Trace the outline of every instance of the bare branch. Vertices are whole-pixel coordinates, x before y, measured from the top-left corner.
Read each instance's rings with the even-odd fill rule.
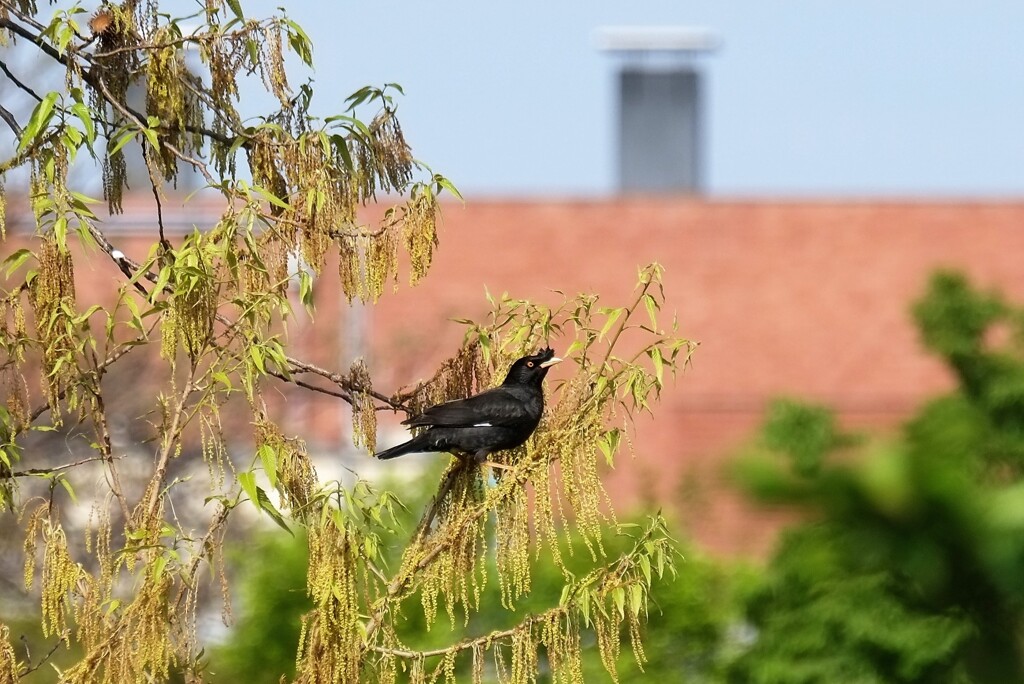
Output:
[[[48,653],[41,658],[34,666],[27,667],[18,673],[19,678],[23,678],[42,667],[46,663],[48,662],[62,642],[59,637]],[[26,654],[28,650],[27,643],[26,644]]]
[[[41,468],[35,468],[16,471],[11,472],[9,476],[15,478],[19,477],[40,476],[51,475],[62,471],[71,469],[88,463],[97,462],[105,462],[111,460],[119,460],[125,456],[109,456],[103,455],[101,456],[89,457],[73,462],[51,467]]]
[[[161,494],[162,485],[166,474],[167,466],[171,456],[174,451],[184,425],[185,405],[195,389],[196,364],[192,362],[188,379],[185,386],[180,393],[177,403],[171,415],[171,422],[164,433],[160,451],[158,452],[156,468],[148,490],[149,494],[146,511],[146,519],[150,519],[155,515]]]
[[[30,87],[15,76],[8,67],[5,61],[0,60],[0,68],[5,74],[17,87],[25,92],[35,99],[37,102],[41,102],[42,98]]]
[[[20,138],[22,134],[22,129],[12,113],[1,105],[0,106],[0,116],[9,126],[18,138]]]

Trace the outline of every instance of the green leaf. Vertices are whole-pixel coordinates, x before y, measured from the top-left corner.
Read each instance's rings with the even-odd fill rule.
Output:
[[[620,618],[625,618],[625,592],[624,588],[620,586],[613,589],[611,593],[614,605],[619,614]]]
[[[260,508],[266,512],[275,523],[291,535],[294,536],[281,514],[272,503],[266,493],[262,488],[256,487],[257,501]]]
[[[299,270],[299,293],[300,301],[307,309],[311,310],[313,306],[313,283],[312,278],[308,272],[304,270]]]
[[[58,481],[63,487],[66,491],[74,504],[78,506],[78,501],[75,493],[70,483],[67,479],[63,477],[59,477]]]
[[[256,185],[252,187],[257,193],[272,204],[286,210],[291,209],[291,206],[286,202],[261,186]]]
[[[240,3],[238,0],[226,0],[228,6],[239,21],[244,21],[244,18]]]
[[[147,139],[152,147],[156,150],[160,150],[160,144],[158,136],[153,127],[141,129],[141,131]]]
[[[257,452],[268,480],[271,487],[277,487],[277,464],[278,460],[276,451],[269,445],[263,444],[258,448]]]
[[[168,561],[167,557],[163,555],[158,555],[154,561],[152,567],[152,576],[154,580],[158,580],[162,575]]]
[[[58,92],[51,92],[46,94],[40,102],[35,107],[28,123],[22,133],[17,151],[19,154],[23,151],[36,140],[49,123],[52,118],[54,111],[54,105],[58,96]]]
[[[261,374],[266,374],[266,368],[262,349],[257,345],[253,345],[249,347],[249,355],[255,365]]]
[[[464,198],[454,184],[447,178],[438,174],[433,178],[439,187],[447,191],[459,200],[464,202]]]
[[[663,360],[661,352],[658,347],[652,347],[648,352],[651,359],[659,387],[663,385]]]
[[[158,295],[161,294],[169,282],[172,274],[172,267],[169,265],[165,265],[160,270],[158,274],[155,286],[150,294],[152,300],[155,301]]]
[[[643,295],[643,300],[651,322],[652,327],[657,327],[657,311],[661,308],[654,296],[648,293]]]
[[[584,620],[584,625],[589,628],[591,621],[591,616],[590,612],[591,602],[591,595],[589,590],[585,589],[580,592],[578,604],[580,612]]]
[[[250,38],[246,40],[246,47],[250,62],[254,67],[261,64],[259,56],[259,45],[254,39]]]
[[[600,310],[608,317],[606,321],[599,333],[598,338],[599,341],[603,339],[625,310],[622,306],[617,308],[609,308]]]
[[[85,136],[90,148],[95,139],[95,128],[89,108],[83,102],[76,102],[71,106],[71,110],[82,123],[85,131]]]
[[[651,564],[649,556],[642,555],[637,559],[648,586],[651,584]]]
[[[259,502],[257,494],[257,488],[255,482],[255,477],[254,473],[250,471],[238,473],[238,479],[239,483],[249,498],[255,505],[259,506]]]
[[[609,467],[614,467],[614,456],[619,447],[621,436],[621,430],[618,428],[612,428],[600,436],[597,441],[598,446],[604,455],[607,463]]]
[[[289,44],[304,63],[308,66],[312,66],[312,43],[308,36],[299,24],[291,20],[285,20],[285,23],[289,29]]]
[[[1,265],[6,267],[6,276],[9,278],[13,272],[17,270],[29,257],[33,256],[33,254],[29,249],[23,248],[16,251],[4,259]]]
[[[630,607],[633,617],[638,617],[644,605],[644,591],[642,586],[638,583],[633,583],[629,588],[630,591],[629,600]]]

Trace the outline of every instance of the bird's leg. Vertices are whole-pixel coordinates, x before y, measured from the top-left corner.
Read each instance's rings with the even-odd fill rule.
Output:
[[[510,471],[514,469],[513,466],[508,465],[499,463],[492,461],[486,460],[480,463],[483,465],[486,465],[496,469],[502,469],[500,470]]]
[[[513,470],[512,466],[507,465],[491,461],[487,459],[488,453],[486,450],[481,450],[473,454],[473,460],[479,465],[484,465],[489,466],[492,468],[504,470]]]

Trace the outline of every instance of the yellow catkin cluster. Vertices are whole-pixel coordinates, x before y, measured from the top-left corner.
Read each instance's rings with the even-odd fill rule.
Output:
[[[56,635],[62,638],[69,646],[68,617],[73,611],[71,592],[74,591],[83,572],[82,568],[71,559],[67,544],[67,539],[61,526],[47,520],[41,525],[45,547],[43,560],[41,585],[42,605],[42,622],[43,634],[47,637]]]
[[[508,684],[535,684],[537,680],[538,670],[537,640],[533,636],[532,624],[526,623],[516,630],[511,638],[511,660]]]
[[[337,516],[326,516],[318,526],[311,527],[308,534],[309,560],[307,575],[307,590],[314,607],[303,619],[296,678],[297,684],[328,684],[359,681],[361,661],[360,655],[361,639],[359,624],[360,609],[357,585],[357,555],[354,545],[356,541]]]
[[[201,448],[203,459],[207,465],[211,483],[215,487],[219,488],[223,486],[227,467],[231,465],[228,457],[219,408],[213,399],[205,402],[204,407],[199,413]]]
[[[100,78],[115,101],[126,102],[128,88],[137,71],[138,55],[135,51],[122,49],[138,41],[135,19],[130,9],[112,3],[104,5],[93,15],[90,26],[97,43],[91,71],[93,78]],[[122,213],[123,192],[127,182],[127,165],[123,148],[102,156],[102,178],[103,194],[111,214]],[[105,111],[107,107],[105,96],[99,88],[90,88],[90,110],[95,111]]]
[[[161,320],[160,335],[160,354],[161,358],[173,362],[177,354],[178,342],[178,320],[176,308],[172,306],[165,310]]]
[[[486,517],[475,514],[474,510],[482,504],[486,493],[483,480],[478,469],[462,469],[457,477],[447,500],[441,507],[439,517],[442,522],[441,534],[446,538],[445,548],[428,571],[428,575],[433,581],[433,586],[441,591],[449,618],[454,622],[456,608],[461,607],[466,624],[471,612],[479,607],[480,596],[485,586],[487,576],[484,555],[486,547]]]
[[[614,606],[605,606],[605,611],[593,611],[593,622],[600,659],[606,670],[611,676],[614,682],[618,682],[617,671],[617,662],[620,652],[619,627],[620,623]]]
[[[210,81],[209,93],[213,101],[214,109],[226,113],[227,117],[214,117],[214,127],[223,119],[236,115],[234,104],[238,96],[237,77],[241,70],[243,59],[247,54],[243,41],[227,41],[213,39],[200,43],[200,51],[209,67]]]
[[[362,270],[359,246],[359,238],[352,236],[343,236],[337,240],[339,264],[339,279],[342,289],[350,303],[356,298],[361,297],[362,279]]]
[[[43,348],[43,379],[51,409],[57,416],[59,409],[60,394],[77,376],[76,346],[76,335],[73,320],[75,309],[75,292],[73,262],[69,252],[60,248],[52,235],[42,239],[37,255],[39,271],[30,288],[30,301],[34,311],[36,334]]]
[[[110,617],[96,634],[97,640],[83,640],[85,655],[78,663],[64,673],[64,680],[72,684],[111,684],[133,681],[166,681],[177,659],[171,637],[180,617],[171,613],[169,594],[173,581],[169,572],[157,573],[148,567],[132,602],[120,612]]]
[[[515,602],[521,597],[529,594],[531,586],[530,565],[530,519],[528,498],[525,488],[516,488],[511,497],[500,505],[496,512],[496,561],[502,604],[506,609],[513,610]]]
[[[322,146],[306,141],[299,164],[299,177],[303,182],[303,190],[300,194],[297,214],[300,224],[300,245],[304,261],[317,275],[321,273],[325,257],[333,241],[333,232],[340,222],[339,217],[341,213],[337,205],[338,195],[334,190],[329,175],[329,163]]]
[[[94,555],[99,570],[98,583],[102,593],[100,600],[105,600],[110,598],[116,574],[117,564],[115,554],[112,549],[112,532],[111,515],[113,494],[110,494],[102,505],[97,505],[95,509],[96,527],[94,533],[86,535],[87,550]]]
[[[269,231],[258,237],[256,241],[259,251],[258,256],[254,255],[262,264],[266,271],[258,277],[267,284],[254,292],[274,291],[283,295],[287,289],[289,281],[288,265],[291,248],[275,232]]]
[[[160,538],[162,533],[164,497],[158,495],[155,499],[156,505],[151,510],[149,501],[153,498],[153,492],[163,485],[154,477],[148,483],[139,502],[131,514],[128,526],[136,547],[140,549],[154,548],[160,544]],[[141,553],[125,553],[122,558],[129,571],[134,572],[136,564],[141,557]]]
[[[410,407],[414,414],[433,404],[468,396],[479,390],[490,386],[491,371],[484,362],[479,344],[474,342],[463,346],[454,356],[443,361],[438,371],[432,380],[421,388],[411,400]]]
[[[541,625],[540,641],[544,646],[551,674],[552,684],[583,684],[582,656],[579,625],[568,612],[552,611],[545,616]]]
[[[359,358],[352,365],[349,371],[349,377],[353,385],[351,406],[353,427],[352,434],[353,443],[356,448],[363,448],[372,454],[376,449],[376,441],[377,423],[375,405],[375,400],[369,393],[372,387],[372,381],[368,370],[363,360]]]
[[[278,425],[270,421],[263,415],[255,424],[255,440],[257,449],[265,445],[276,457],[276,472],[277,486],[286,504],[291,510],[293,515],[303,517],[317,488],[317,475],[303,443],[298,440],[286,438]]]
[[[18,293],[11,293],[0,301],[0,333],[5,341],[17,341],[21,342],[25,340],[27,331],[25,313],[21,298]],[[20,345],[11,350],[13,358],[19,363],[24,361],[24,350]]]
[[[171,28],[162,28],[152,36],[152,43],[166,46],[150,51],[146,67],[146,115],[158,119],[160,127],[157,133],[169,143],[185,152],[197,149],[201,142],[196,133],[187,135],[187,127],[198,128],[202,125],[201,107],[187,85],[194,77],[188,72],[179,46],[173,43],[174,35]],[[159,169],[166,180],[173,180],[177,172],[177,158],[166,146],[162,145],[155,151],[159,156]]]
[[[605,417],[607,402],[594,402],[592,392],[593,380],[586,372],[580,372],[563,387],[559,402],[546,418],[546,429],[539,434],[538,447],[550,461],[559,463],[559,481],[561,493],[557,501],[569,507],[573,521],[594,556],[603,554],[601,547],[601,532],[604,524],[615,519],[597,467],[601,457],[597,442],[605,430]],[[550,506],[548,502],[541,500],[541,508],[548,514]]]
[[[187,239],[185,244],[174,255],[173,293],[171,297],[171,306],[164,321],[168,328],[162,335],[162,351],[166,358],[173,358],[170,336],[175,340],[174,349],[179,343],[192,360],[198,359],[207,349],[212,335],[218,300],[217,273],[213,254],[216,245],[196,233]]]
[[[363,301],[376,302],[383,293],[388,279],[393,278],[397,271],[397,244],[396,231],[389,227],[370,239],[365,251],[365,268],[364,273],[365,287],[363,297]]]
[[[10,639],[10,630],[6,624],[0,623],[0,681],[5,682],[17,682],[19,679],[19,674],[20,666]]]
[[[434,250],[438,245],[436,220],[439,211],[436,197],[430,191],[422,190],[413,196],[406,206],[403,224],[403,235],[410,260],[410,285],[414,285],[426,275],[433,259]]]
[[[382,188],[386,191],[401,191],[411,182],[413,156],[410,148],[405,139],[397,118],[391,109],[386,108],[372,120],[369,126],[371,138],[370,156],[363,161],[366,166],[373,169],[378,177]]]
[[[283,163],[278,155],[286,148],[280,144],[278,138],[273,130],[264,128],[256,132],[247,147],[247,157],[254,184],[262,187],[286,203],[288,199],[288,185],[278,169]],[[281,208],[275,207],[276,211]]]
[[[262,48],[262,58],[260,64],[264,81],[268,88],[278,99],[283,109],[288,109],[290,105],[290,91],[287,80],[282,47],[281,25],[277,23],[263,29],[263,40],[258,42]]]

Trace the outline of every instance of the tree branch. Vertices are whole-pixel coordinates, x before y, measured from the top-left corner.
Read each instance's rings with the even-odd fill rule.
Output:
[[[11,81],[19,88],[35,99],[37,102],[41,102],[42,98],[30,87],[15,76],[10,70],[5,61],[0,60],[0,68]]]
[[[73,462],[51,467],[26,469],[11,472],[9,476],[15,478],[32,476],[49,475],[93,462],[105,462],[109,460],[119,460],[125,456],[98,456],[90,457]]]
[[[556,607],[535,615],[529,615],[515,627],[503,630],[498,630],[479,637],[467,639],[447,647],[428,650],[417,651],[398,648],[390,648],[376,645],[369,647],[369,650],[379,653],[407,659],[418,659],[442,656],[454,652],[458,652],[490,644],[495,641],[513,636],[518,631],[539,622],[543,622],[553,616],[567,613],[569,605]]]
[[[18,674],[19,679],[23,678],[42,667],[53,655],[61,644],[62,642],[59,637],[48,653],[41,658],[40,661],[33,666],[27,666],[21,671]],[[26,643],[26,654],[28,650],[27,643]]]
[[[156,468],[149,487],[149,496],[146,510],[147,514],[146,519],[151,519],[155,514],[161,494],[162,485],[166,475],[167,466],[184,426],[185,405],[195,388],[196,364],[191,362],[189,376],[171,415],[171,423],[166,430],[161,448],[158,454]]]

